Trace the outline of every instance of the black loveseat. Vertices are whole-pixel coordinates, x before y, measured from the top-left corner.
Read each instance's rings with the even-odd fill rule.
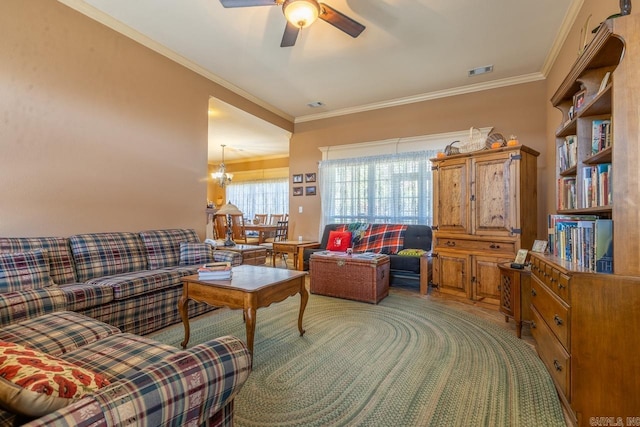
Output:
[[[432,243],[432,231],[430,226],[424,225],[407,225],[405,230],[401,249],[418,249],[426,252],[421,256],[406,256],[395,254],[388,254],[390,258],[390,285],[406,285],[419,287],[421,294],[426,294],[428,289],[428,285],[431,281],[431,263],[430,254]],[[303,254],[303,260],[304,270],[308,270],[309,266],[309,258],[313,252],[326,250],[329,239],[330,232],[343,229],[346,224],[329,224],[325,226],[319,248],[305,248]]]

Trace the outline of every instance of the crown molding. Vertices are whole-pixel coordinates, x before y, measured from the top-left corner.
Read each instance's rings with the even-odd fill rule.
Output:
[[[224,161],[225,165],[244,164],[250,162],[256,162],[268,160],[286,159],[290,158],[288,154],[276,154],[272,155],[255,157],[250,157]],[[209,161],[208,165],[219,165],[220,161],[210,162]]]
[[[553,44],[543,64],[541,72],[545,78],[549,75],[549,73],[556,61],[561,49],[564,44],[577,17],[584,3],[584,0],[573,0],[564,18],[561,26],[559,29]]]
[[[294,117],[289,115],[249,93],[214,74],[204,68],[162,45],[141,33],[131,28],[107,14],[81,0],[56,0],[61,3],[121,34],[154,51],[219,85],[265,109],[289,121],[293,121]]]
[[[404,105],[453,96],[477,92],[514,85],[537,81],[546,79],[542,73],[537,72],[529,74],[481,83],[453,88],[401,98],[359,106],[335,110],[328,112],[296,117],[294,123],[299,123],[339,116]]]

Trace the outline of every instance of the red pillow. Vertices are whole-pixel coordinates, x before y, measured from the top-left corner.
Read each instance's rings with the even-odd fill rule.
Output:
[[[351,243],[352,233],[347,231],[330,231],[329,237],[327,245],[327,250],[334,251],[339,251],[344,252],[350,247]]]

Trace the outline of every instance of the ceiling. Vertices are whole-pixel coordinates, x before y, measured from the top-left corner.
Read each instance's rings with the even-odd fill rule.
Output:
[[[224,9],[218,0],[58,0],[200,73],[285,118],[299,122],[513,84],[542,79],[555,58],[556,51],[583,0],[321,0],[367,27],[362,34],[354,39],[324,21],[319,20],[301,32],[294,48],[279,47],[286,21],[279,6],[268,6]],[[234,127],[252,129],[245,141],[237,129],[225,129],[222,120],[214,126],[236,139],[216,138],[215,131],[210,142],[211,161],[220,161],[220,143],[227,141],[226,160],[288,154],[288,134],[245,113],[236,118]],[[469,69],[493,64],[493,72],[472,77],[467,76]],[[265,133],[265,142],[254,135],[261,127]],[[324,103],[322,107],[310,108],[307,104],[317,101]],[[221,105],[228,112],[243,113],[228,105]]]

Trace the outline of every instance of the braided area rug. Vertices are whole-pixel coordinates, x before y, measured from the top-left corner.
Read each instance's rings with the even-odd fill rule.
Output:
[[[535,351],[510,332],[472,315],[434,301],[397,293],[391,294],[378,305],[311,295],[304,316],[305,336],[300,338],[297,328],[299,295],[258,310],[254,348],[255,354],[253,371],[235,401],[235,423],[239,426],[566,426],[553,383]],[[192,321],[190,346],[227,334],[246,338],[241,311],[227,311],[206,314]],[[183,338],[183,328],[180,323],[149,336],[177,347]]]

